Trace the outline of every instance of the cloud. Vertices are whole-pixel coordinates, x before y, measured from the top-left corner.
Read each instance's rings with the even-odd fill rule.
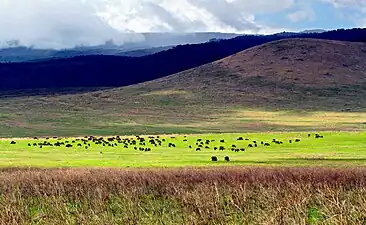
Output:
[[[0,0],[0,47],[6,45],[8,40],[19,40],[20,45],[33,46],[40,48],[69,48],[78,45],[95,45],[102,44],[109,40],[113,40],[117,44],[142,41],[144,37],[137,33],[144,32],[228,32],[255,34],[268,34],[286,30],[291,31],[285,23],[269,26],[265,23],[271,23],[271,16],[278,16],[285,11],[294,10],[286,17],[294,22],[301,22],[307,20],[313,20],[317,17],[312,9],[319,3],[324,3],[337,10],[351,9],[357,11],[354,18],[361,18],[366,12],[366,0],[307,0],[309,7],[300,7],[306,0]],[[264,15],[268,20],[257,19]]]
[[[20,1],[8,0],[0,0],[0,46],[6,45],[8,40],[19,40],[20,45],[29,46],[33,46],[39,48],[54,48],[56,49],[74,47],[76,45],[98,45],[112,39],[116,44],[122,44],[126,42],[136,41],[144,37],[131,33],[120,33],[96,15],[95,10],[91,5],[79,0],[24,0]]]
[[[258,0],[254,1],[250,0],[158,0],[105,0],[103,4],[98,5],[98,14],[107,21],[113,27],[118,30],[133,30],[137,32],[154,32],[158,31],[169,32],[192,32],[203,31],[229,32],[248,33],[267,33],[274,29],[269,29],[263,24],[256,23],[255,14],[277,12],[290,7],[294,4],[294,0]]]
[[[315,14],[314,10],[310,9],[305,9],[307,10],[299,10],[294,12],[290,14],[288,14],[288,18],[293,22],[298,22],[306,20],[307,21],[311,21],[315,19],[316,18],[316,14]]]
[[[282,28],[268,27],[264,24],[256,23],[256,14],[277,12],[290,7],[294,4],[294,0],[182,0],[47,0],[0,0],[0,47],[8,46],[9,41],[17,40],[21,45],[39,48],[69,48],[79,45],[95,45],[102,44],[109,40],[113,40],[117,44],[123,44],[127,42],[134,42],[143,40],[144,36],[137,34],[139,32],[202,32],[206,31],[215,32],[260,33],[272,33],[283,30]]]

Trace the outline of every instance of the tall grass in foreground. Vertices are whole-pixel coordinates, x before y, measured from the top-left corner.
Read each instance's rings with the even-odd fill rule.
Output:
[[[104,169],[0,169],[0,224],[192,224],[366,224],[366,169],[359,168],[345,169],[305,168],[218,168],[188,169],[132,169],[128,170]]]

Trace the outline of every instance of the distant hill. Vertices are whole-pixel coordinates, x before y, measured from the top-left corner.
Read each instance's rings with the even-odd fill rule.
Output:
[[[135,57],[139,57],[148,55],[167,50],[172,48],[174,46],[168,46],[164,47],[158,47],[142,49],[129,50],[125,50],[119,47],[111,48],[100,47],[78,48],[62,50],[42,49],[34,49],[23,47],[19,47],[0,49],[0,62],[16,62],[37,61],[41,60],[41,61],[60,58],[67,58],[79,56],[92,55],[109,55],[118,56]]]
[[[52,58],[64,58],[87,55],[107,55],[124,56],[139,57],[152,54],[172,48],[173,46],[185,44],[195,44],[207,42],[213,39],[218,40],[233,38],[239,36],[239,34],[229,33],[201,32],[203,33],[141,33],[146,38],[142,41],[131,43],[126,43],[121,46],[114,45],[113,43],[108,42],[103,45],[95,46],[80,46],[70,49],[57,50],[53,49],[39,49],[21,46],[19,41],[9,42],[9,47],[0,49],[0,62],[18,62],[49,59]]]
[[[0,64],[0,72],[2,81],[0,84],[0,90],[19,89],[50,88],[81,87],[114,87],[130,85],[159,78],[215,61],[255,46],[269,42],[289,38],[311,38],[337,40],[356,42],[366,42],[366,29],[353,29],[351,30],[338,30],[319,33],[299,34],[290,36],[274,35],[262,36],[250,35],[246,35],[227,40],[213,41],[202,44],[175,46],[174,48],[151,55],[135,58],[131,57],[109,56],[80,56],[72,58],[62,59],[55,59],[47,61],[22,63],[4,63]]]
[[[240,132],[294,131],[353,130],[365,130],[366,88],[366,43],[361,43],[298,38],[278,40],[254,47],[216,61],[175,74],[154,80],[124,87],[95,89],[89,88],[18,90],[1,91],[0,100],[1,112],[0,129],[0,136],[6,137],[23,136],[101,135],[139,134]],[[153,64],[141,64],[141,71],[160,67]],[[102,81],[110,79],[104,67],[105,78],[99,77]],[[53,74],[49,74],[48,84],[53,81]],[[69,83],[73,83],[75,78],[68,76]],[[167,66],[173,62],[165,57]],[[121,73],[115,71],[115,79]],[[118,68],[118,62],[112,68]],[[21,66],[34,64],[17,64]],[[68,71],[60,71],[66,75]],[[85,76],[85,84],[89,80]],[[60,65],[57,59],[56,65]]]
[[[173,89],[178,93],[192,93],[194,97],[184,104],[191,104],[196,101],[205,102],[214,105],[219,105],[264,108],[276,109],[280,108],[296,110],[306,109],[325,110],[337,110],[349,108],[363,110],[366,106],[366,43],[357,43],[312,39],[285,39],[254,47],[223,59],[173,75],[152,81],[121,89],[123,96],[128,96],[128,92],[139,90],[140,96],[144,96],[144,93],[173,93]],[[152,100],[145,100],[142,102],[149,102]]]

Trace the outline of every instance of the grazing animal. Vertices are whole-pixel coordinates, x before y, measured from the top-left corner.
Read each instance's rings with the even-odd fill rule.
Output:
[[[248,147],[253,147],[253,145],[251,144],[249,144]]]
[[[300,142],[300,139],[296,139],[295,142]]]
[[[67,144],[66,147],[69,148],[74,147],[70,144]]]
[[[214,163],[215,162],[219,160],[218,159],[216,156],[212,156],[211,159]]]
[[[289,140],[289,143],[292,143],[292,140]]]
[[[28,144],[29,148],[31,145],[29,142]]]
[[[236,140],[244,140],[243,137],[240,137]]]
[[[225,147],[221,146],[220,145],[219,150],[223,151],[224,149],[225,151]]]
[[[230,160],[229,156],[225,156],[224,160],[228,162],[230,161]]]
[[[216,147],[214,147],[215,152],[218,148]]]
[[[11,144],[13,145],[17,143],[15,141],[11,141],[10,145]]]
[[[311,137],[311,134],[309,132],[308,137]]]
[[[224,143],[226,141],[223,139],[219,141],[222,143]]]
[[[201,151],[201,149],[200,148],[196,148],[196,151]]]

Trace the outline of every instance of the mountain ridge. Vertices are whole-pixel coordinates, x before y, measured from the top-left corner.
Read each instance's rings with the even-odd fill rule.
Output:
[[[246,49],[276,40],[288,38],[276,35],[270,36],[241,36],[233,39],[210,42],[202,44],[177,46],[168,50],[150,55],[136,58],[129,57],[107,56],[79,56],[71,58],[49,60],[40,62],[6,63],[0,63],[0,72],[2,80],[0,84],[0,90],[6,90],[48,88],[97,87],[112,87],[125,86],[152,80],[163,77],[221,59]],[[351,41],[356,42],[366,42],[366,29],[354,29],[350,30],[338,30],[321,33],[301,34],[293,37],[326,39]]]

